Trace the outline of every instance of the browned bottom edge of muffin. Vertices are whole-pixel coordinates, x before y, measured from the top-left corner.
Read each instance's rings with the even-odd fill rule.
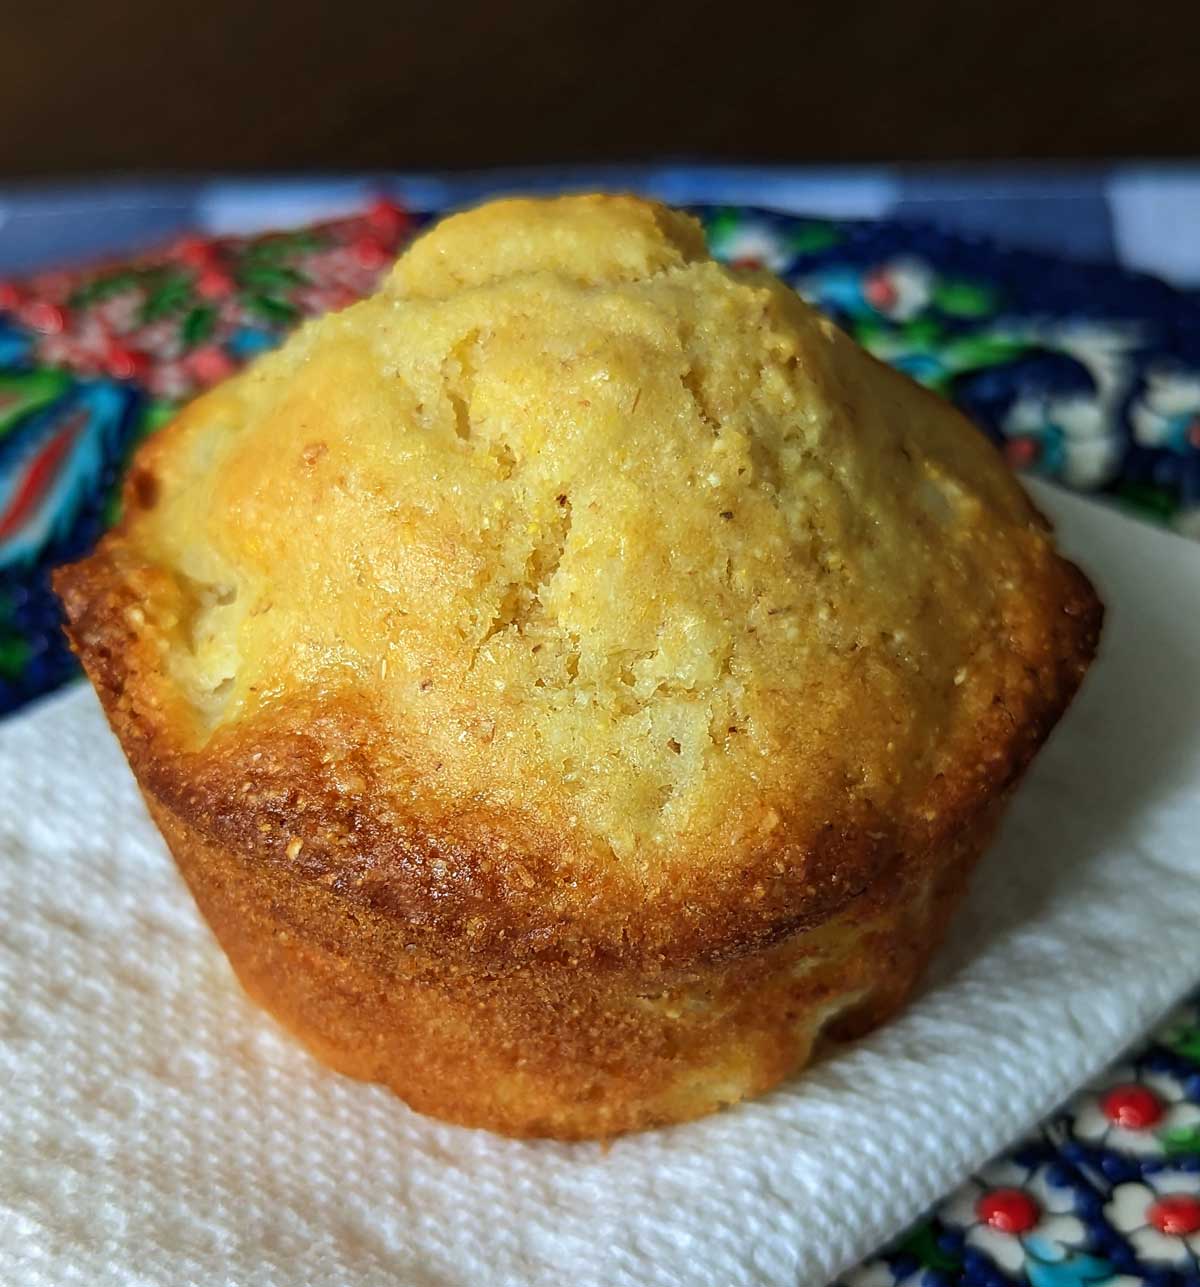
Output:
[[[202,911],[248,993],[329,1067],[352,1077],[385,1084],[414,1109],[451,1122],[520,1137],[600,1139],[698,1117],[766,1091],[809,1062],[818,1036],[857,1037],[886,1020],[903,1004],[940,941],[999,813],[999,801],[969,825],[944,852],[916,865],[921,882],[888,881],[886,894],[867,891],[830,922],[746,955],[657,972],[606,961],[526,963],[505,973],[477,968],[468,957],[435,954],[406,938],[405,926],[350,901],[317,882],[298,882],[219,846],[152,798],[147,803]]]

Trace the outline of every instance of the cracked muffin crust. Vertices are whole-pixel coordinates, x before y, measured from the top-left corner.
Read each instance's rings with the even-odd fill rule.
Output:
[[[1007,794],[1073,695],[1095,650],[1102,610],[1084,576],[1056,554],[1048,529],[990,445],[951,407],[867,355],[777,280],[715,265],[690,218],[630,197],[498,202],[443,222],[407,250],[377,296],[303,327],[283,348],[196,402],[141,449],[128,483],[125,518],[91,557],[57,575],[72,638],[184,875],[247,988],[336,1068],[385,1082],[422,1111],[517,1134],[602,1135],[690,1117],[766,1088],[804,1061],[819,1030],[860,1031],[898,1007],[936,944]]]

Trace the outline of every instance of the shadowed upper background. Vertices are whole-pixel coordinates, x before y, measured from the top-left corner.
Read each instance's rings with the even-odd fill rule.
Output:
[[[418,2],[385,6],[207,0],[193,7],[140,0],[71,2],[6,13],[0,54],[0,177],[11,179],[136,172],[428,169],[683,156],[756,162],[912,161],[1194,156],[1200,153],[1200,5],[1106,0],[870,3],[850,0],[828,5],[555,0]]]

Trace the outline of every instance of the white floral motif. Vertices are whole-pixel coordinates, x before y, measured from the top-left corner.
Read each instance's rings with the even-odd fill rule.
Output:
[[[1200,1174],[1177,1172],[1154,1176],[1152,1188],[1149,1183],[1125,1183],[1116,1187],[1103,1211],[1113,1227],[1126,1236],[1139,1258],[1146,1263],[1194,1267],[1200,1264],[1200,1225],[1190,1233],[1167,1233],[1156,1220],[1156,1209],[1160,1210],[1164,1201],[1190,1199],[1200,1203]]]
[[[1149,447],[1166,448],[1181,452],[1191,447],[1200,448],[1200,371],[1160,367],[1147,372],[1145,390],[1130,411],[1130,420],[1136,442]]]
[[[1087,1236],[1085,1225],[1074,1213],[1074,1194],[1070,1189],[1054,1186],[1047,1181],[1044,1167],[1026,1167],[1005,1159],[989,1165],[959,1189],[937,1212],[943,1222],[963,1231],[966,1244],[984,1252],[1001,1268],[1011,1275],[1020,1276],[1030,1258],[1045,1262],[1061,1261],[1086,1246]],[[1017,1232],[1005,1232],[985,1220],[979,1210],[981,1200],[996,1190],[1018,1190],[1032,1200],[1036,1211],[1035,1221],[1028,1229]]]
[[[1133,377],[1134,366],[1131,354],[1140,337],[1137,329],[1115,323],[1080,322],[1069,325],[1019,327],[1012,333],[1028,342],[1071,357],[1087,372],[1093,387],[1090,391],[1035,390],[1017,397],[1000,427],[1005,436],[1022,444],[1039,444],[1047,471],[1075,488],[1094,489],[1108,483],[1119,471],[1124,444],[1119,429],[1120,409]],[[1023,464],[1019,454],[1014,455],[1015,464]]]
[[[756,266],[765,268],[775,273],[784,273],[793,261],[794,257],[785,237],[766,224],[740,220],[733,228],[712,237],[712,251],[717,257],[733,266]]]
[[[1020,397],[1015,402],[1000,429],[1010,439],[1034,441],[1051,438],[1056,440],[1056,452],[1062,456],[1055,469],[1070,486],[1087,489],[1100,486],[1115,474],[1120,459],[1121,443],[1104,408],[1093,394],[1074,393],[1069,395]]]
[[[1162,1135],[1167,1132],[1189,1129],[1200,1124],[1200,1106],[1186,1100],[1183,1086],[1178,1079],[1166,1073],[1137,1069],[1127,1065],[1111,1069],[1103,1080],[1079,1096],[1071,1106],[1072,1130],[1075,1137],[1086,1143],[1141,1157],[1162,1156],[1165,1152]],[[1135,1129],[1115,1119],[1108,1105],[1110,1095],[1123,1087],[1135,1087],[1149,1092],[1161,1107],[1161,1116],[1142,1129]]]
[[[887,261],[868,274],[864,283],[864,295],[879,314],[896,321],[907,321],[921,314],[930,304],[936,282],[935,273],[927,263],[914,257],[902,257]]]

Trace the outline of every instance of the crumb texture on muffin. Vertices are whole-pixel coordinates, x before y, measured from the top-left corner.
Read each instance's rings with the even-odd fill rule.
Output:
[[[366,688],[402,747],[391,773],[439,796],[550,815],[566,832],[644,866],[684,843],[729,846],[774,810],[791,813],[851,795],[890,815],[914,803],[999,698],[1026,708],[1041,677],[1026,670],[1047,642],[1027,599],[1052,558],[1045,532],[988,445],[911,384],[877,365],[776,281],[744,279],[705,259],[697,227],[639,202],[584,199],[556,203],[510,202],[446,221],[401,260],[381,295],[316,323],[244,376],[194,405],[152,452],[160,499],[134,522],[149,564],[177,581],[184,603],[170,633],[167,670],[191,704],[181,730],[195,745],[301,691]]]
[[[1073,694],[1095,649],[1100,609],[1084,577],[1056,554],[1048,530],[990,445],[947,404],[872,359],[777,280],[716,265],[693,219],[630,197],[503,201],[446,220],[411,246],[376,296],[305,326],[281,349],[194,403],[139,452],[120,527],[59,581],[76,645],[152,802],[185,832],[265,870],[391,917],[420,950],[463,967],[511,970],[523,963],[688,970],[768,949],[868,902],[930,895],[955,847],[1016,779]]]

